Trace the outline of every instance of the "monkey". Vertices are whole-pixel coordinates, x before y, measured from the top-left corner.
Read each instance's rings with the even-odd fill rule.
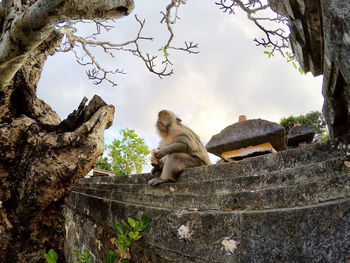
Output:
[[[153,164],[152,174],[156,174],[157,172],[161,172],[160,177],[151,180],[147,183],[154,186],[167,182],[175,182],[185,167],[192,167],[206,165],[211,165],[210,160],[207,152],[198,135],[189,128],[181,123],[183,121],[172,112],[167,110],[161,110],[158,114],[158,118],[156,124],[156,128],[161,138],[158,148],[152,151],[151,163]]]

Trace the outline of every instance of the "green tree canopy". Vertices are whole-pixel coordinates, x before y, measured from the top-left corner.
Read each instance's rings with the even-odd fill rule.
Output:
[[[108,157],[104,157],[100,156],[98,159],[96,166],[101,169],[107,170],[108,171],[112,171],[112,164],[109,162]]]
[[[280,125],[284,127],[286,131],[286,134],[290,134],[289,133],[291,129],[294,125],[294,123],[298,123],[302,125],[310,127],[314,129],[316,134],[316,141],[325,141],[329,139],[329,135],[328,130],[326,124],[326,122],[322,113],[318,111],[313,111],[304,115],[300,115],[296,117],[292,115],[286,118],[282,118],[280,121]]]
[[[144,139],[140,138],[135,132],[135,130],[126,128],[120,130],[121,139],[114,139],[111,144],[106,146],[107,153],[108,157],[100,157],[96,166],[102,169],[113,171],[118,175],[127,175],[133,173],[131,172],[141,173],[143,165],[147,164],[148,160],[148,156],[151,152],[146,144],[145,145]]]

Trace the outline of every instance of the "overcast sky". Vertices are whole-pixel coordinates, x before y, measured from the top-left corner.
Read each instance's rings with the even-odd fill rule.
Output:
[[[176,42],[181,45],[186,39],[199,43],[200,54],[194,55],[171,51],[170,57],[174,63],[174,76],[162,79],[148,72],[142,61],[130,55],[122,55],[113,59],[100,56],[98,61],[107,68],[123,68],[127,75],[118,75],[115,79],[119,85],[114,87],[107,83],[96,86],[85,76],[85,68],[76,63],[72,53],[60,53],[48,58],[38,88],[38,97],[47,102],[59,115],[63,119],[78,106],[84,95],[91,99],[94,94],[98,94],[109,104],[116,106],[114,125],[105,132],[105,143],[109,143],[118,136],[118,131],[126,127],[134,129],[139,136],[145,139],[147,145],[151,148],[155,148],[159,140],[155,130],[155,123],[158,111],[168,109],[174,112],[182,119],[184,124],[193,129],[201,138],[205,145],[212,136],[238,120],[238,116],[244,114],[248,119],[259,118],[277,122],[283,117],[302,114],[317,110],[321,111],[323,100],[321,93],[322,77],[314,78],[311,73],[303,76],[281,57],[268,58],[260,47],[256,47],[253,38],[261,32],[242,14],[230,15],[222,13],[213,1],[189,0],[179,13],[181,19],[174,27]],[[135,0],[136,8],[128,17],[119,19],[113,32],[103,35],[104,40],[119,42],[135,35],[137,29],[134,14],[146,19],[145,35],[160,39],[144,47],[152,49],[155,54],[162,55],[157,51],[168,36],[164,25],[160,25],[161,16],[159,12],[164,9],[168,1],[164,0]],[[85,34],[91,29],[84,27],[81,34]]]

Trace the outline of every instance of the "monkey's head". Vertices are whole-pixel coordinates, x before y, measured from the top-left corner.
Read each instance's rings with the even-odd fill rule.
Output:
[[[179,124],[181,123],[181,119],[176,116],[173,112],[167,110],[163,110],[158,113],[158,118],[156,124],[156,126],[158,130],[161,134],[163,133],[167,133],[169,128],[173,125]]]

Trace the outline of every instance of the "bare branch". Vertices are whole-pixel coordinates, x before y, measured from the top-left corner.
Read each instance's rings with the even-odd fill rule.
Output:
[[[56,25],[63,21],[68,21],[74,19],[100,19],[117,18],[127,14],[134,8],[133,1],[127,0],[123,1],[117,0],[106,1],[102,0],[78,0],[74,1],[56,0],[38,0],[24,11],[20,16],[14,16],[5,34],[3,34],[0,43],[0,77],[1,81],[0,86],[0,90],[3,90],[9,83],[17,71],[23,64],[28,54],[36,47],[42,43],[53,30]],[[93,4],[94,8],[88,8],[92,6]],[[21,1],[15,1],[21,3]]]
[[[184,0],[171,0],[171,2],[167,5],[166,9],[166,13],[162,12],[161,13],[163,16],[161,23],[165,22],[169,33],[170,34],[167,43],[160,49],[163,51],[165,59],[161,63],[167,65],[172,63],[169,59],[169,55],[167,51],[169,49],[179,50],[184,51],[190,54],[196,54],[200,53],[197,50],[198,46],[199,45],[192,42],[185,42],[185,47],[183,48],[175,47],[171,46],[171,43],[174,37],[172,26],[179,19],[178,12],[180,6],[186,3],[186,1]],[[172,11],[174,8],[174,15],[172,15]]]
[[[276,14],[276,17],[273,18],[262,15],[260,11],[270,10],[270,6],[267,0],[244,0],[246,1],[238,0],[219,0],[221,1],[216,3],[224,12],[228,12],[230,14],[235,14],[234,8],[237,7],[244,11],[247,15],[248,19],[254,22],[257,27],[264,33],[265,37],[260,39],[256,38],[254,40],[257,46],[262,46],[265,48],[270,48],[269,54],[273,54],[277,51],[283,56],[285,56],[283,49],[288,48],[289,39],[288,36],[289,35],[287,22],[286,17]],[[282,28],[285,26],[286,30]]]
[[[67,22],[64,26],[58,27],[59,32],[65,35],[61,45],[56,51],[63,52],[73,51],[79,64],[85,66],[94,66],[94,68],[86,71],[89,79],[93,80],[96,85],[101,84],[105,80],[115,86],[117,85],[109,76],[113,74],[126,74],[123,70],[118,69],[114,70],[108,70],[102,67],[89,49],[89,47],[100,48],[112,57],[115,57],[116,52],[120,51],[129,53],[140,58],[144,63],[148,70],[161,78],[173,74],[173,70],[167,67],[173,63],[168,59],[168,55],[161,62],[161,66],[157,65],[158,56],[147,53],[143,53],[140,47],[140,43],[143,41],[153,41],[152,37],[144,36],[142,32],[145,26],[145,20],[140,20],[135,14],[135,19],[140,27],[134,39],[121,43],[114,43],[107,41],[102,41],[96,40],[96,36],[101,33],[101,29],[110,30],[112,26],[104,24],[98,21],[94,21],[96,23],[96,33],[90,36],[84,38],[76,35],[76,30],[74,26],[78,22],[87,23],[84,21]],[[167,14],[169,15],[164,17],[169,31],[171,33],[163,51],[167,55],[167,49],[171,49],[186,52],[190,54],[195,54],[200,53],[196,50],[199,45],[192,42],[185,42],[185,47],[177,47],[169,46],[174,36],[172,29],[170,25],[178,19],[177,11],[175,11],[176,17],[172,19],[170,18],[171,8],[175,7],[177,9],[182,1],[174,0],[171,2],[179,2],[175,5],[169,5],[167,8]],[[84,56],[79,56],[75,50],[72,49],[77,46],[81,46],[84,52]],[[88,57],[89,61],[85,61]]]
[[[169,49],[171,49],[183,51],[188,52],[190,54],[198,54],[199,52],[200,51],[195,51],[193,50],[198,48],[198,43],[188,42],[185,41],[185,46],[184,48],[174,47],[169,47]]]
[[[92,68],[86,71],[89,78],[93,80],[95,84],[100,84],[104,79],[115,87],[116,83],[109,77],[114,74],[124,74],[124,70],[118,69],[109,70],[103,67],[94,56],[94,49],[101,48],[104,52],[114,58],[117,52],[127,52],[141,59],[144,63],[149,71],[155,74],[161,78],[173,74],[173,70],[168,67],[173,64],[169,59],[168,49],[187,52],[189,54],[197,54],[198,44],[191,42],[185,42],[184,47],[176,47],[171,45],[174,38],[172,26],[179,19],[178,12],[180,6],[185,3],[185,0],[168,0],[171,2],[167,6],[162,19],[165,23],[169,32],[169,37],[162,49],[164,56],[151,55],[141,49],[142,41],[153,41],[152,37],[143,36],[143,31],[145,24],[145,20],[140,20],[136,15],[135,18],[139,26],[136,37],[132,40],[121,43],[114,43],[97,39],[102,32],[111,30],[113,26],[109,24],[109,18],[113,18],[129,12],[133,7],[133,1],[123,0],[111,0],[107,2],[103,0],[94,0],[94,8],[85,8],[91,0],[80,2],[83,0],[75,0],[73,6],[68,5],[64,0],[32,0],[25,1],[17,0],[12,0],[19,3],[25,5],[23,14],[21,18],[15,17],[13,22],[9,20],[13,25],[0,42],[0,76],[4,81],[0,84],[0,88],[5,87],[25,60],[27,53],[42,41],[48,33],[55,29],[63,35],[62,41],[55,51],[62,52],[66,52],[73,51],[79,64],[86,66],[92,66]],[[77,36],[76,25],[79,23],[94,23],[96,27],[96,31],[92,35],[85,37]],[[81,47],[84,54],[80,56],[74,48]],[[26,34],[22,34],[23,24],[26,25]],[[12,48],[23,43],[25,43],[25,47],[17,48]],[[11,35],[21,36],[20,38],[11,38]],[[19,42],[14,43],[13,39]],[[53,16],[47,14],[57,14]],[[35,20],[35,24],[31,23]]]

